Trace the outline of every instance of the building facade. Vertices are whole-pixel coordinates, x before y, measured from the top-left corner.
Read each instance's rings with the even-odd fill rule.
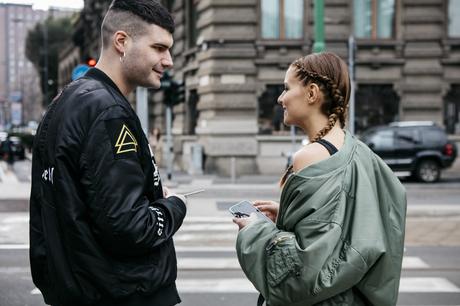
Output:
[[[173,14],[176,22],[173,52],[174,63],[173,78],[185,82],[186,96],[185,102],[175,106],[172,130],[174,138],[175,166],[187,171],[202,164],[205,172],[222,174],[279,173],[283,171],[287,158],[303,137],[282,125],[282,113],[275,103],[282,90],[285,71],[294,59],[312,52],[315,40],[314,33],[315,17],[313,0],[168,0],[163,2]],[[460,134],[460,0],[324,0],[325,49],[337,53],[347,62],[353,49],[355,85],[355,128],[358,133],[372,126],[398,120],[430,120],[444,126],[452,134]],[[165,108],[161,91],[150,91],[150,128],[157,127],[165,131]],[[91,19],[89,23],[99,26],[109,1],[89,1],[85,2],[86,17]],[[87,42],[80,45],[84,52],[99,52],[99,30],[84,36]]]
[[[198,142],[203,146],[205,157],[205,170],[225,174],[232,170],[232,157],[236,157],[236,173],[279,173],[286,166],[283,157],[291,151],[290,138],[286,129],[279,121],[280,115],[275,103],[283,88],[284,73],[290,63],[300,56],[311,53],[314,42],[314,0],[175,0],[172,5],[177,25],[174,48],[175,78],[186,80],[187,98],[185,103],[175,107],[174,132],[182,137],[182,157],[187,155],[187,142]],[[325,49],[339,54],[344,60],[348,60],[350,49],[354,49],[355,101],[355,128],[358,133],[372,126],[399,120],[430,120],[446,127],[449,132],[460,134],[459,114],[460,110],[460,1],[426,0],[324,0]]]
[[[5,3],[0,3],[0,46],[1,50],[0,55],[0,127],[4,127],[7,125],[19,125],[32,120],[37,121],[41,118],[42,110],[42,106],[41,99],[37,98],[42,96],[39,85],[39,77],[33,65],[26,57],[26,53],[25,48],[28,31],[34,27],[38,22],[43,22],[48,16],[52,16],[56,18],[68,16],[76,11],[73,10],[51,9],[47,11],[43,10],[34,10],[32,5]],[[37,50],[37,52],[43,52],[43,50]]]

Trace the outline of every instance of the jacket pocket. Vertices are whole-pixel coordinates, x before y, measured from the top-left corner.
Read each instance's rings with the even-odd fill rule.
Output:
[[[293,235],[283,235],[273,239],[266,248],[267,254],[267,279],[270,286],[277,286],[286,278],[290,275],[299,275],[301,268],[301,262],[297,252],[295,236]]]

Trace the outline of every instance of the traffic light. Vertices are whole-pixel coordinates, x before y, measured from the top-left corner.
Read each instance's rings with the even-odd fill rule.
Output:
[[[169,106],[173,106],[185,101],[185,85],[183,81],[179,81],[171,79],[170,75],[166,72],[161,80],[161,88],[163,89],[164,93],[163,103]]]
[[[93,57],[88,57],[86,61],[86,64],[90,67],[94,67],[97,63],[96,59],[92,58]]]

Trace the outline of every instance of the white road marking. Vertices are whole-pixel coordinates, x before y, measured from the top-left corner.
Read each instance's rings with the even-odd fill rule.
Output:
[[[29,245],[27,244],[0,244],[0,249],[8,250],[23,249],[29,249]]]
[[[409,256],[405,256],[403,257],[403,261],[402,263],[403,269],[425,269],[429,268],[429,265],[425,263],[422,259],[418,257]]]
[[[404,277],[406,278],[401,278],[399,292],[433,292],[431,293],[438,292],[460,292],[460,288],[459,288],[448,280],[444,278],[436,277]]]
[[[186,258],[188,257],[183,258],[179,257],[178,260],[178,269],[181,270],[223,270],[236,269],[241,270],[238,260],[235,258],[205,258],[207,257],[199,258]]]
[[[30,293],[33,295],[41,294],[41,292],[38,288],[34,288]]]
[[[179,293],[257,293],[257,291],[247,278],[233,278],[221,279],[217,278],[215,279],[178,279],[176,282]],[[436,278],[423,277],[419,278],[402,278],[399,291],[402,292],[420,293],[427,292],[436,293],[451,292],[460,292],[460,289],[444,278]],[[31,291],[33,295],[42,293],[36,288]]]

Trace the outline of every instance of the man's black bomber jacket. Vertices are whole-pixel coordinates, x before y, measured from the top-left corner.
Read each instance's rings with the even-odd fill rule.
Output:
[[[177,197],[164,198],[159,174],[138,118],[128,102],[111,80],[100,70],[93,68],[84,77],[69,84],[51,104],[40,125],[35,139],[32,166],[32,186],[30,202],[30,259],[33,281],[43,294],[46,303],[60,305],[100,305],[115,300],[127,301],[134,296],[140,296],[148,303],[158,305],[173,305],[180,302],[175,285],[177,263],[172,237],[181,225],[186,212],[185,204]]]

